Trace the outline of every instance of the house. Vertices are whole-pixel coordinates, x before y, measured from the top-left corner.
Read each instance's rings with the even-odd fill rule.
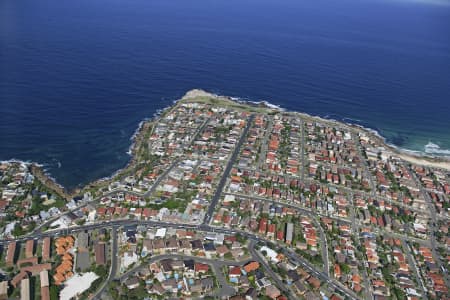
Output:
[[[166,280],[161,283],[163,288],[167,291],[172,292],[177,292],[177,281],[173,278],[171,278]],[[201,290],[201,284],[200,286],[200,292]]]
[[[149,290],[148,288],[149,293],[152,293],[160,296],[164,294],[165,292],[164,288],[159,284],[155,283],[157,284],[153,284]]]
[[[319,279],[316,278],[312,276],[310,276],[307,281],[313,288],[317,290],[318,289],[319,289],[321,284]]]
[[[335,294],[333,294],[330,298],[330,300],[342,300],[342,298]]]
[[[248,289],[245,293],[245,299],[248,300],[254,300],[258,299],[258,291],[254,288],[252,287]]]
[[[192,250],[196,251],[194,250],[203,250],[203,245],[201,241],[202,240],[193,240],[192,242],[191,240]]]
[[[169,273],[173,271],[172,263],[172,259],[164,259],[160,261],[161,268],[164,273]]]
[[[237,259],[243,256],[245,253],[242,248],[237,248],[239,249],[235,249],[231,250],[231,255],[232,253],[233,258]]]
[[[259,230],[258,230],[260,234],[266,234],[267,224],[267,219],[265,218],[261,218],[260,222],[259,223]]]
[[[268,227],[267,231],[267,235],[269,238],[273,238],[275,234],[276,229],[276,225],[274,224],[269,224]]]
[[[173,270],[176,270],[174,271],[180,270],[184,268],[184,264],[183,261],[179,260],[173,260],[172,262],[172,266]]]
[[[133,277],[128,279],[125,281],[125,284],[129,290],[131,290],[137,288],[139,285],[139,279],[137,277]]]
[[[216,252],[220,257],[224,257],[225,254],[229,252],[228,248],[224,245],[223,245],[216,247]]]
[[[173,252],[177,250],[178,248],[178,242],[176,238],[174,237],[170,237],[172,238],[167,239],[165,243],[165,250],[168,251]]]
[[[254,261],[248,263],[244,266],[244,270],[248,273],[249,273],[258,269],[260,265],[259,264],[258,262]]]
[[[210,267],[206,264],[200,263],[195,263],[195,264],[194,268],[196,273],[204,273],[208,272],[209,268]]]
[[[304,295],[308,290],[308,289],[305,285],[302,280],[296,280],[293,285],[295,288],[296,292],[300,295]]]
[[[162,271],[160,271],[155,274],[155,278],[157,281],[161,283],[165,281],[166,279],[166,277]]]
[[[277,287],[273,285],[268,285],[270,286],[266,286],[265,291],[266,296],[270,297],[272,299],[277,299],[281,294],[281,293]]]
[[[300,279],[300,277],[298,273],[294,270],[290,269],[292,270],[288,270],[287,273],[288,277],[290,278],[291,282],[294,282]]]
[[[180,249],[184,251],[190,251],[192,248],[192,246],[189,240],[187,239],[182,239],[178,241],[179,246],[179,250]]]
[[[284,232],[282,230],[278,230],[277,233],[277,240],[279,241],[283,241],[284,239]]]
[[[193,259],[183,260],[184,266],[184,275],[187,277],[194,277],[195,273],[195,262]]]
[[[155,239],[154,241],[153,239],[152,246],[153,252],[160,253],[165,251],[165,243],[163,239]]]
[[[215,249],[214,243],[210,242],[209,243],[205,243],[204,246],[205,253],[206,252],[211,253],[215,253],[216,251],[216,247]]]
[[[229,274],[228,274],[230,278],[239,278],[241,275],[241,268],[237,266],[231,266],[229,270]]]
[[[269,260],[275,263],[278,263],[279,261],[279,256],[277,252],[272,249],[267,247],[268,246],[264,246],[260,249],[262,253],[265,252],[267,257],[271,259]]]

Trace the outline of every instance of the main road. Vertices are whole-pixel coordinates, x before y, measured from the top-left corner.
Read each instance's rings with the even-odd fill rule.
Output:
[[[252,113],[247,120],[247,123],[231,156],[221,177],[219,183],[213,196],[211,202],[204,219],[203,224],[209,224],[211,220],[214,210],[219,200],[234,163],[240,151],[240,149],[246,137],[254,119],[254,115]]]
[[[202,224],[181,224],[150,220],[138,220],[124,219],[120,220],[106,221],[61,229],[56,229],[43,232],[39,230],[30,235],[15,239],[15,241],[21,242],[31,238],[38,239],[48,236],[66,235],[87,230],[112,227],[112,233],[111,268],[108,277],[103,285],[95,294],[94,299],[98,299],[107,287],[108,282],[114,279],[117,271],[117,228],[121,226],[135,226],[140,225],[156,227],[167,227],[196,230],[201,231],[211,231],[220,232],[229,235],[233,235],[239,233],[250,240],[250,251],[253,257],[257,259],[263,266],[271,277],[285,294],[292,298],[292,293],[284,284],[279,277],[271,268],[267,262],[263,259],[254,247],[255,242],[266,244],[269,241],[254,234],[246,231],[213,227],[208,225],[211,221],[212,215],[222,193],[233,166],[239,154],[241,146],[244,142],[254,118],[253,114],[248,117],[246,125],[220,179],[219,183],[213,196],[209,207]],[[327,282],[329,286],[340,292],[348,298],[354,300],[359,299],[355,294],[340,283],[330,278],[328,274],[328,267],[325,271],[319,271],[307,261],[297,255],[283,245],[279,246],[280,251],[297,264],[301,265],[313,275]],[[175,161],[164,174],[158,178],[160,182],[176,164]],[[0,245],[5,245],[10,242],[6,240],[0,240]],[[207,122],[206,121],[197,132],[198,134]],[[158,185],[156,181],[152,188]],[[145,194],[148,195],[151,190]]]
[[[117,251],[118,247],[117,242],[117,227],[113,225],[112,230],[111,239],[111,249],[110,253],[111,257],[111,264],[109,273],[107,278],[103,283],[101,287],[95,292],[91,299],[96,300],[97,300],[101,299],[101,295],[105,290],[110,281],[114,279],[116,275],[117,271]]]
[[[268,263],[255,248],[254,245],[256,239],[252,239],[254,240],[250,240],[249,250],[253,257],[257,258],[257,259],[265,270],[275,282],[276,284],[287,297],[294,300],[291,289],[284,283],[282,281],[277,274],[273,271],[271,267]]]
[[[236,193],[226,193],[228,194],[236,196],[241,198],[259,201],[272,203],[273,205],[277,205],[285,207],[291,208],[298,211],[311,218],[312,221],[316,227],[319,233],[321,241],[320,245],[321,247],[321,252],[323,263],[323,268],[326,273],[330,275],[329,271],[329,267],[328,246],[326,236],[320,223],[317,219],[317,214],[315,214],[311,211],[304,208],[297,206],[299,205],[294,205],[266,198],[254,196],[250,196]]]
[[[447,287],[450,286],[450,280],[448,277],[448,272],[442,262],[439,255],[438,250],[438,243],[436,240],[436,232],[439,232],[439,228],[437,228],[437,214],[435,206],[430,196],[427,191],[423,188],[421,181],[417,177],[414,171],[410,167],[409,172],[410,174],[415,181],[420,190],[429,208],[431,218],[430,231],[430,240],[432,255],[439,269],[444,270],[443,275],[444,282]]]
[[[78,226],[62,229],[58,229],[36,234],[32,238],[37,239],[41,239],[48,236],[54,237],[60,235],[66,235],[93,229],[127,226],[135,226],[140,225],[158,228],[165,227],[169,227],[181,229],[188,229],[209,232],[217,232],[229,235],[234,235],[238,233],[250,240],[265,244],[266,243],[271,242],[250,232],[234,229],[229,229],[218,227],[217,228],[206,224],[181,224],[158,221],[146,220],[126,220],[116,220]],[[279,247],[284,254],[289,258],[300,265],[301,265],[313,275],[327,282],[331,286],[349,298],[355,300],[359,299],[354,293],[338,282],[332,279],[323,271],[319,271],[310,263],[294,253],[288,250],[285,246],[279,245]],[[113,238],[111,254],[113,258],[117,258],[117,239],[114,229],[113,232]],[[116,272],[116,262],[113,260],[111,264],[111,269],[108,278],[111,279]],[[25,237],[14,240],[18,242],[22,242],[30,239],[30,237]],[[5,240],[0,240],[0,245],[6,245],[11,241]],[[106,286],[101,288],[104,290]]]
[[[182,159],[178,159],[171,163],[170,165],[156,180],[153,184],[148,191],[143,194],[144,197],[148,197],[152,195],[156,188],[157,187],[158,187],[161,182],[173,169],[181,160]],[[208,123],[210,119],[211,118],[207,118],[199,128],[196,131],[191,139],[182,148],[187,149],[189,145],[192,145]]]

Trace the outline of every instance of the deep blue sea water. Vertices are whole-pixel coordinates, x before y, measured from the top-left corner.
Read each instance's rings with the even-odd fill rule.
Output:
[[[41,162],[62,185],[73,187],[110,174],[127,163],[130,139],[140,120],[171,104],[189,89],[202,88],[216,93],[254,100],[265,100],[289,109],[332,118],[352,121],[377,130],[391,143],[403,148],[422,151],[429,142],[437,144],[443,153],[450,148],[450,3],[445,1],[381,0],[285,0],[128,0],[0,0],[0,160],[13,158]]]

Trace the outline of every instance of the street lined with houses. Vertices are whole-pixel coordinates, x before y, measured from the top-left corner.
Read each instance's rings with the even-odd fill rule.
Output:
[[[35,178],[26,164],[8,162],[0,165],[2,183],[0,209],[4,216],[2,228],[0,270],[3,275],[0,293],[14,299],[34,292],[37,299],[69,299],[73,297],[96,299],[165,299],[171,297],[233,299],[448,299],[449,223],[450,174],[443,170],[411,164],[399,158],[378,139],[360,128],[264,106],[239,103],[200,91],[191,91],[180,101],[143,127],[133,151],[136,163],[109,179],[89,186],[68,200]]]

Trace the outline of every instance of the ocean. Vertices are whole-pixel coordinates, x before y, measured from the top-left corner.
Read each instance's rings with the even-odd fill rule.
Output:
[[[287,109],[354,123],[376,130],[390,143],[401,148],[438,155],[450,155],[450,2],[443,0],[425,1],[403,0],[288,0],[284,1],[266,0],[129,0],[1,0],[0,5],[0,160],[16,159],[39,162],[60,183],[69,188],[80,186],[92,180],[111,175],[129,161],[130,138],[141,120],[168,106],[192,88],[201,88],[214,93],[255,101],[264,100]]]

